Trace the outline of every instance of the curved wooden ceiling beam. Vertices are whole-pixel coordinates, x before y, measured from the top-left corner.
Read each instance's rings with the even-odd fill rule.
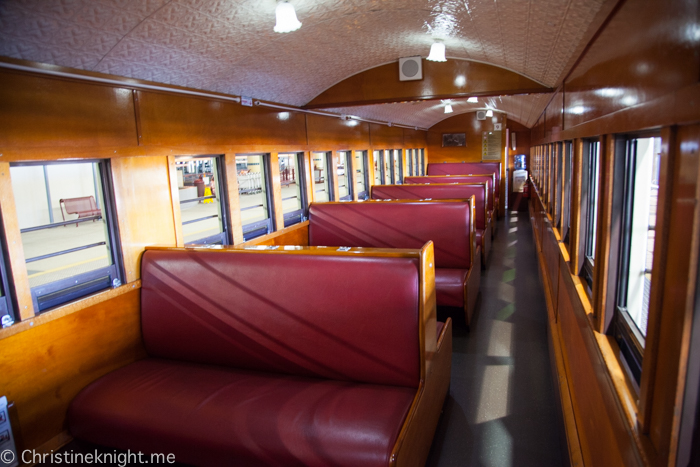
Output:
[[[336,84],[320,94],[302,108],[314,109],[433,99],[445,99],[469,96],[490,96],[532,93],[550,93],[554,90],[518,73],[496,66],[474,61],[450,59],[446,62],[433,62],[422,59],[423,80],[400,81],[398,62],[382,65],[356,74]]]

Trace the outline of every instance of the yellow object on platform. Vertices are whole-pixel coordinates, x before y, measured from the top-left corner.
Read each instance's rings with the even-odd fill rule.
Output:
[[[212,196],[212,192],[210,187],[205,187],[204,197],[211,196]],[[203,200],[203,203],[212,203],[215,201],[212,199],[207,199]]]

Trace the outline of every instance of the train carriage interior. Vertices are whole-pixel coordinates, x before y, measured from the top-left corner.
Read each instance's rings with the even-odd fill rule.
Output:
[[[187,465],[504,466],[700,466],[700,2],[689,0],[0,0],[0,465],[102,462],[116,465],[148,463]]]

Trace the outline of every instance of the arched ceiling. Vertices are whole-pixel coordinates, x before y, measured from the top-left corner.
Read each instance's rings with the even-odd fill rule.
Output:
[[[427,54],[434,37],[445,41],[448,58],[475,60],[506,68],[550,88],[559,84],[612,7],[613,0],[291,0],[303,25],[298,31],[281,35],[273,32],[276,0],[1,0],[0,5],[0,56],[9,57],[150,81],[255,98],[302,107],[330,87],[362,71],[395,61],[400,57]],[[382,113],[386,108],[372,110],[368,107],[362,111]],[[430,126],[427,115],[419,126]]]

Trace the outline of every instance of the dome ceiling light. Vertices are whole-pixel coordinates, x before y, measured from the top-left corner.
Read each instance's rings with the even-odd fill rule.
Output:
[[[452,108],[451,104],[446,104],[444,109],[444,113],[448,114],[453,112],[453,108]]]
[[[469,97],[467,101],[467,102],[472,103],[478,103],[478,98],[476,97]]]
[[[438,42],[434,42],[431,46],[430,53],[426,60],[432,61],[441,62],[446,62],[445,51],[445,47],[444,43]]]
[[[278,2],[275,13],[276,13],[276,24],[274,27],[274,31],[280,33],[285,33],[295,31],[301,27],[302,23],[298,21],[294,7],[287,0]]]

